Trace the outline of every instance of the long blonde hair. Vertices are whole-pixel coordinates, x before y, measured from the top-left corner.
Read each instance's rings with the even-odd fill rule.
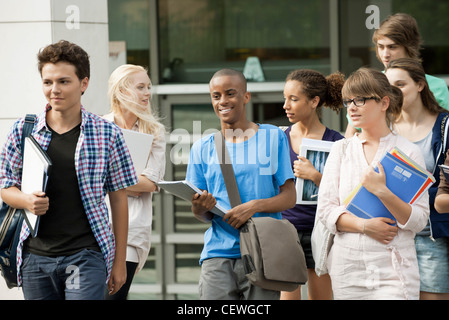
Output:
[[[137,95],[131,88],[131,83],[130,79],[132,75],[139,72],[143,72],[148,73],[147,69],[137,65],[125,64],[115,69],[110,76],[108,84],[109,85],[108,94],[112,113],[122,116],[122,108],[126,109],[139,118],[139,131],[145,133],[155,135],[155,140],[164,128],[155,114],[150,101],[148,108],[143,109],[137,102]]]

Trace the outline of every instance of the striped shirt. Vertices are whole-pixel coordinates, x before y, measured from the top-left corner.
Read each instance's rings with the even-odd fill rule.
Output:
[[[110,223],[107,206],[104,200],[107,193],[117,191],[133,185],[138,182],[131,158],[120,129],[115,125],[87,111],[82,106],[81,111],[82,116],[80,137],[75,152],[75,167],[79,185],[82,202],[94,235],[103,254],[107,269],[109,278],[115,254],[115,242]],[[20,150],[22,130],[25,119],[19,119],[12,127],[0,155],[0,188],[6,188],[14,186],[21,188],[22,162],[22,155]],[[43,149],[47,150],[51,140],[51,132],[46,124],[46,112],[52,108],[47,105],[46,110],[38,115],[32,134]],[[20,241],[17,251],[17,265],[19,286],[21,282],[20,268],[22,263],[22,248],[23,242],[31,234],[25,222],[22,227]]]

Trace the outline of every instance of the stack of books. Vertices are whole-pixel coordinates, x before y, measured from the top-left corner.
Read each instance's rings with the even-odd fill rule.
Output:
[[[449,183],[449,166],[445,165],[439,165],[439,166],[442,171],[447,182]]]
[[[397,196],[406,203],[412,204],[416,202],[430,187],[436,181],[433,175],[424,168],[408,157],[396,147],[384,155],[380,162],[384,169],[386,177],[386,186]],[[367,219],[378,217],[386,217],[396,221],[394,217],[379,199],[360,184],[359,186],[354,189],[344,201],[347,211],[359,217]],[[375,169],[378,172],[377,166]]]

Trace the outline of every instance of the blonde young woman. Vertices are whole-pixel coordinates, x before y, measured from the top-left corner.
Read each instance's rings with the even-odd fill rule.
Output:
[[[443,164],[447,145],[442,146],[442,120],[449,115],[447,111],[441,108],[429,88],[425,73],[421,64],[418,60],[409,58],[402,58],[391,61],[387,66],[385,73],[391,84],[401,89],[404,99],[401,115],[392,126],[395,131],[420,147],[424,156],[427,170],[433,174],[437,181],[430,187],[429,194],[430,218],[426,227],[416,236],[415,240],[420,271],[421,295],[421,300],[449,299],[449,215],[438,213],[434,207],[435,197],[439,186],[440,172],[438,165]]]
[[[391,131],[390,124],[400,115],[402,103],[402,93],[398,88],[391,86],[383,72],[365,68],[361,68],[351,75],[346,81],[342,91],[343,101],[354,124],[363,130],[351,138],[335,142],[327,161],[321,181],[318,199],[317,216],[335,237],[334,242],[328,257],[328,267],[335,299],[419,299],[420,288],[419,273],[414,240],[415,234],[425,228],[429,215],[428,193],[412,205],[403,202],[386,187],[384,171],[379,162],[384,154],[393,147],[397,147],[422,166],[426,164],[419,148],[405,138]],[[397,221],[385,218],[361,219],[346,211],[344,201],[350,192],[360,183],[380,199],[393,215]],[[377,164],[379,173],[373,169]]]
[[[299,157],[299,148],[303,138],[331,141],[337,141],[344,137],[338,132],[330,129],[321,123],[320,116],[323,105],[337,112],[342,108],[341,90],[344,83],[344,75],[336,73],[326,77],[317,71],[305,69],[293,70],[287,77],[284,89],[284,98],[285,102],[283,107],[289,120],[292,125],[285,130],[289,144],[290,158],[295,177],[313,181],[318,187],[320,184],[321,174],[306,157]],[[282,212],[283,217],[291,222],[296,227],[305,254],[308,271],[308,299],[313,300],[327,300],[332,299],[332,292],[329,275],[318,277],[315,272],[315,265],[312,254],[311,241],[311,235],[314,224],[316,211],[316,205],[306,205],[298,204],[292,208]],[[281,292],[281,300],[301,300],[301,287],[292,292]]]
[[[127,188],[129,215],[129,227],[127,253],[127,282],[116,295],[107,298],[111,299],[126,299],[133,277],[144,265],[148,256],[151,244],[150,240],[152,225],[152,194],[159,190],[155,183],[162,180],[165,172],[165,152],[166,148],[165,137],[165,129],[155,116],[150,103],[151,93],[150,94],[151,82],[146,69],[140,66],[132,65],[121,65],[111,75],[109,81],[109,90],[108,94],[112,112],[103,117],[117,124],[121,128],[154,135],[149,161],[146,168],[143,172],[138,172],[139,184]]]

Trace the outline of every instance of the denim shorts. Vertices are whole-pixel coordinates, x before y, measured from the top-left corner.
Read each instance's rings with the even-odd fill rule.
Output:
[[[439,238],[434,241],[429,238],[429,236],[419,236],[418,234],[415,238],[415,242],[419,267],[420,277],[420,291],[432,293],[449,293],[449,238]]]

